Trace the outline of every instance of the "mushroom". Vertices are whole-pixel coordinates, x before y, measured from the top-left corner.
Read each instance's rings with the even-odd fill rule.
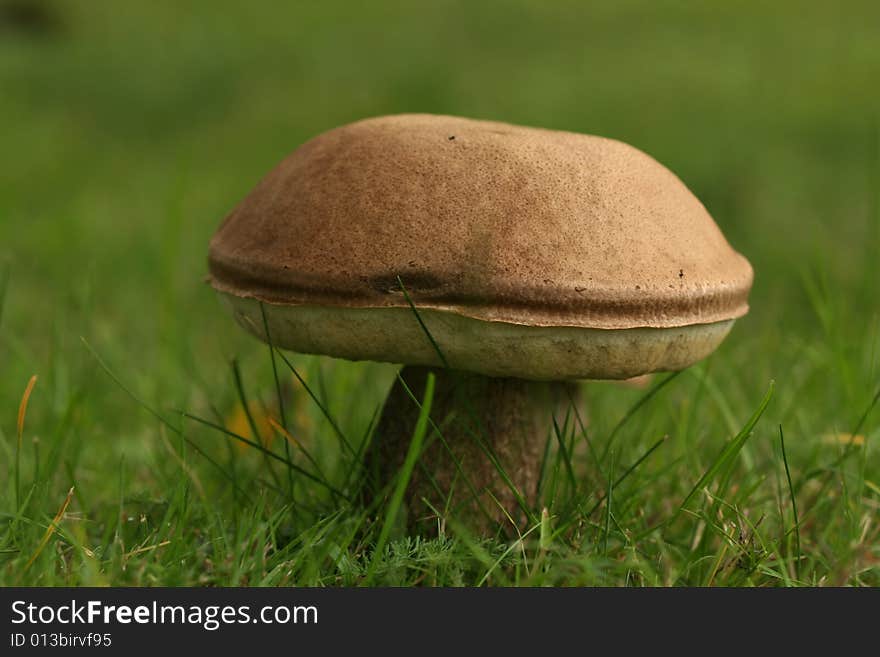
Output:
[[[437,525],[437,515],[452,515],[479,531],[489,531],[498,521],[521,523],[536,500],[542,457],[556,411],[572,399],[572,382],[581,379],[625,379],[651,372],[680,370],[711,354],[746,311],[753,273],[747,259],[733,250],[702,204],[673,173],[634,146],[601,137],[447,116],[397,115],[363,120],[322,133],[298,148],[265,177],[230,214],[210,242],[210,280],[244,328],[279,347],[305,353],[404,365],[387,398],[367,458],[367,491],[379,491],[399,470],[409,446],[428,372],[436,376],[429,434],[404,496],[411,526],[428,521],[422,533]]]

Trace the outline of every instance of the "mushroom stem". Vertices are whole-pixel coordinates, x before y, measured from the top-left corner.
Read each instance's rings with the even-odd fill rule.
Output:
[[[524,527],[529,517],[521,506],[534,510],[546,441],[552,437],[554,413],[561,413],[560,424],[576,390],[574,383],[542,382],[513,378],[497,378],[470,373],[406,365],[400,372],[400,377],[415,397],[421,401],[428,373],[433,371],[436,377],[430,424],[421,453],[406,490],[407,523],[413,532],[423,535],[435,534],[448,516],[478,534],[493,533],[500,528],[505,533]],[[379,491],[396,477],[405,458],[420,409],[400,381],[396,380],[386,400],[367,460],[366,474],[372,491]]]

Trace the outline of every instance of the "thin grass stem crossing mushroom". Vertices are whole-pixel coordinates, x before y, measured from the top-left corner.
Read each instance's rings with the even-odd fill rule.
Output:
[[[543,453],[557,410],[571,401],[572,382],[581,379],[623,379],[651,372],[683,369],[710,354],[728,334],[735,320],[746,313],[753,272],[745,257],[734,251],[702,204],[672,172],[633,146],[600,137],[446,116],[397,115],[364,120],[328,131],[302,145],[271,171],[226,219],[209,244],[210,281],[246,329],[281,348],[348,359],[398,363],[404,365],[387,398],[365,467],[373,491],[393,479],[407,452],[428,371],[437,375],[430,432],[405,494],[410,523],[436,526],[438,516],[454,516],[483,532],[494,523],[523,523],[533,512]]]

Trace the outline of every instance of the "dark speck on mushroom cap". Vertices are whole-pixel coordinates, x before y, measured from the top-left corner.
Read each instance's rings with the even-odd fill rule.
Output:
[[[397,283],[399,276],[415,305],[484,320],[532,326],[567,326],[602,329],[675,327],[731,320],[746,313],[753,272],[745,258],[733,250],[702,204],[674,174],[646,154],[621,142],[599,137],[446,116],[398,115],[368,119],[330,130],[302,145],[270,172],[230,214],[210,243],[209,261],[212,285],[229,294],[281,304],[360,308],[409,306]]]

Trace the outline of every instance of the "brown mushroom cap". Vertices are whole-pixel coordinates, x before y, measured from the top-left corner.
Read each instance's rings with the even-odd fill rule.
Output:
[[[673,173],[639,150],[618,141],[592,136],[446,116],[398,115],[364,120],[323,133],[300,147],[264,178],[228,217],[210,243],[210,283],[231,300],[252,331],[263,333],[257,300],[265,302],[275,343],[305,352],[415,364],[436,364],[437,357],[414,318],[398,281],[400,277],[413,304],[433,322],[452,352],[467,351],[453,365],[484,372],[529,378],[622,377],[659,369],[676,369],[708,354],[726,335],[732,320],[746,313],[753,271],[745,258],[732,249],[702,204]],[[644,346],[613,347],[613,341],[644,342],[649,335],[655,357],[637,366]],[[565,360],[593,359],[566,367],[540,366],[538,360]],[[507,335],[509,344],[502,351],[485,343],[489,336]],[[626,368],[595,363],[610,348],[612,362],[628,361]],[[574,344],[586,341],[588,351]]]

